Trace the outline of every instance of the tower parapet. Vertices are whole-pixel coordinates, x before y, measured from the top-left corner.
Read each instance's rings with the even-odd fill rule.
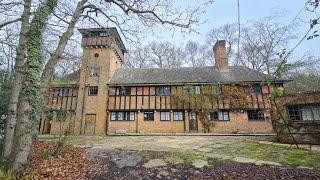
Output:
[[[97,28],[79,29],[79,31],[82,35],[82,44],[81,44],[83,48],[108,48],[112,49],[120,60],[122,63],[124,60],[124,55],[127,51],[116,28],[114,27],[110,27],[112,28]]]

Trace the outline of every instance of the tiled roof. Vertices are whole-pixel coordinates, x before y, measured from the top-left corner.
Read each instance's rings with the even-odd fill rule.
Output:
[[[135,85],[144,84],[171,84],[194,83],[221,83],[244,82],[260,82],[266,79],[266,75],[257,71],[241,66],[231,66],[227,69],[219,69],[214,66],[209,66],[205,67],[198,67],[164,68],[152,68],[130,69],[116,69],[108,84],[111,85],[128,85],[137,84]]]

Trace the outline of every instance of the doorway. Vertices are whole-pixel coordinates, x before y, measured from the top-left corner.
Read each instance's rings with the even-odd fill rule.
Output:
[[[194,133],[198,132],[198,125],[197,116],[195,112],[190,112],[189,115],[189,132]]]
[[[97,114],[86,114],[85,119],[85,130],[84,134],[87,135],[94,135],[95,131],[96,115]]]

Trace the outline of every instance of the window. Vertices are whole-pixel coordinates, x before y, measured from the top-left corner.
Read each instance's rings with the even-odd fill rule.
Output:
[[[154,113],[152,112],[144,112],[144,120],[147,121],[153,121],[154,119]]]
[[[101,37],[107,37],[108,35],[108,33],[104,32],[100,32],[99,35]]]
[[[258,110],[248,110],[247,112],[248,116],[248,120],[264,120],[264,115],[262,111]]]
[[[99,56],[99,53],[95,53],[94,56],[96,58],[100,57]]]
[[[195,94],[200,94],[200,86],[195,86]]]
[[[231,120],[229,118],[229,111],[227,110],[220,110],[212,113],[210,113],[209,120],[225,121]]]
[[[89,88],[88,95],[91,96],[96,96],[98,93],[98,86],[89,86]]]
[[[64,97],[68,96],[68,88],[64,87],[63,87],[59,89],[59,95],[60,97]]]
[[[128,95],[132,94],[131,93],[131,88],[130,87],[126,87],[122,86],[118,88],[117,89],[117,95],[123,96]]]
[[[184,116],[183,112],[173,112],[173,120],[184,120]]]
[[[196,120],[197,116],[196,118],[196,113],[194,112],[190,112],[189,115],[189,120]]]
[[[183,89],[185,93],[194,94],[192,93],[199,94],[200,94],[201,90],[200,86],[184,86]]]
[[[135,113],[133,112],[111,112],[111,120],[114,121],[124,121],[135,120]]]
[[[100,72],[100,68],[96,66],[92,66],[91,68],[90,75],[93,76],[99,76]]]
[[[164,86],[162,87],[156,87],[155,91],[156,89],[156,95],[170,95],[170,87],[168,86]]]
[[[262,94],[262,89],[260,85],[252,85],[250,89],[250,92],[256,94]]]
[[[217,94],[221,94],[222,90],[220,85],[212,85],[212,93]]]
[[[309,105],[295,105],[287,106],[287,108],[288,114],[290,119],[294,121],[320,121],[320,104],[311,104]]]
[[[170,112],[162,112],[161,111],[160,116],[161,121],[170,121]]]

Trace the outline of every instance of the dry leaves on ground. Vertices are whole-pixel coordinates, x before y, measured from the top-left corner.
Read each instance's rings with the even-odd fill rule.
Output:
[[[36,142],[33,148],[33,153],[26,171],[25,179],[32,179],[36,178],[43,179],[89,179],[94,176],[98,174],[102,170],[102,166],[99,166],[98,163],[94,163],[89,161],[85,158],[85,150],[82,148],[74,147],[70,145],[64,145],[60,151],[60,155],[56,156],[53,156],[53,152],[54,152],[57,146],[57,142],[40,141]]]

